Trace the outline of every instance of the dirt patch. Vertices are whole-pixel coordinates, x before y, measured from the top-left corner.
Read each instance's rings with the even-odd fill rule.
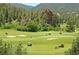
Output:
[[[17,35],[20,37],[25,37],[25,35]]]
[[[58,38],[49,38],[46,40],[53,40]]]
[[[9,35],[11,36],[7,36],[7,38],[15,38],[17,36],[15,36]]]

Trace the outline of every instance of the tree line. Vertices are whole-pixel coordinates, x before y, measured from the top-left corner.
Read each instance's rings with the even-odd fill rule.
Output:
[[[41,10],[28,10],[24,8],[13,6],[15,5],[7,4],[0,4],[0,28],[3,29],[12,29],[10,28],[15,29],[21,31],[29,31],[33,32],[42,31],[47,31],[51,30],[58,31],[63,30],[61,27],[61,25],[66,28],[65,31],[70,32],[76,31],[74,30],[76,29],[74,28],[79,27],[79,25],[78,20],[79,22],[78,18],[79,14],[74,12],[69,13],[67,12],[62,12],[62,10],[59,12],[52,12],[54,11],[46,8],[45,8]]]

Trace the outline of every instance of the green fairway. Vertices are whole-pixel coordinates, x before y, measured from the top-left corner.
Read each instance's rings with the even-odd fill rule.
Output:
[[[7,42],[14,45],[15,47],[19,41],[21,41],[23,46],[23,48],[27,48],[27,54],[37,54],[35,55],[42,54],[53,54],[56,55],[54,54],[59,55],[64,54],[65,51],[70,48],[72,43],[73,39],[75,39],[78,34],[78,31],[71,33],[64,32],[63,34],[59,34],[59,31],[55,31],[41,32],[24,32],[8,29],[4,29],[2,30],[1,28],[0,33],[0,38],[2,38],[4,42]],[[61,45],[59,44],[64,44],[64,48],[61,48],[55,49],[55,47]],[[30,41],[32,42],[32,46],[31,47],[27,46],[27,42]],[[14,50],[12,51],[16,50],[16,48],[11,48]],[[9,35],[5,35],[6,31],[8,34]],[[50,35],[48,34],[51,33]]]

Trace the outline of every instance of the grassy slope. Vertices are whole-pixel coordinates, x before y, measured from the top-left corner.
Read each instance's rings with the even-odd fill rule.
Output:
[[[69,33],[66,32],[61,35],[60,36],[59,32],[52,31],[44,32],[22,32],[14,30],[8,29],[4,29],[6,30],[0,30],[0,37],[2,37],[4,41],[6,41],[10,43],[10,44],[14,43],[12,44],[17,45],[17,43],[20,39],[23,43],[23,46],[28,48],[27,49],[28,54],[64,54],[64,50],[65,51],[69,48],[70,48],[71,45],[73,40],[76,36],[78,34],[78,30],[77,32]],[[64,48],[55,49],[55,47],[63,43],[65,46]],[[33,45],[32,47],[27,47],[27,43],[30,39],[31,40]],[[17,36],[12,38],[7,38],[5,34],[5,32],[8,32],[8,36],[12,35],[15,36]],[[20,37],[17,35],[25,35],[25,37]],[[46,40],[48,39],[53,39],[51,40]],[[48,34],[51,33],[51,35]]]

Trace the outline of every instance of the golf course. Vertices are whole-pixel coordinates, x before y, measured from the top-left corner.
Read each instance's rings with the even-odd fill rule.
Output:
[[[79,55],[79,3],[75,4],[76,3],[71,4],[73,3],[40,3],[36,6],[29,6],[22,3],[1,3],[0,6],[0,55]]]
[[[23,49],[26,48],[25,52],[26,50],[27,54],[31,54],[29,55],[34,54],[32,55],[36,54],[35,55],[41,54],[40,55],[44,54],[44,55],[48,54],[47,55],[55,54],[53,55],[60,55],[64,54],[66,50],[67,50],[71,47],[73,40],[74,39],[75,39],[79,32],[77,29],[77,31],[72,33],[64,32],[61,34],[59,34],[59,31],[51,31],[37,32],[26,32],[18,31],[11,29],[5,29],[1,30],[0,28],[0,38],[2,38],[3,42],[8,42],[7,45],[8,43],[14,47],[10,48],[13,49],[10,51],[14,52],[13,51],[15,52],[17,43],[20,41],[22,42],[22,44],[23,48],[22,46]],[[59,44],[64,44],[64,48],[59,48],[55,49],[55,47],[61,45]],[[27,44],[30,40],[32,42],[32,46],[27,46]],[[7,35],[5,34],[7,31],[8,34]]]

